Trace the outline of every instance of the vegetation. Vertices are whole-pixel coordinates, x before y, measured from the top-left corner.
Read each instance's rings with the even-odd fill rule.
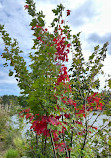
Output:
[[[13,158],[17,157],[19,158],[25,154],[25,148],[26,142],[25,138],[22,137],[22,133],[24,125],[23,124],[23,119],[19,118],[19,115],[17,113],[19,112],[20,108],[20,106],[18,106],[17,96],[12,96],[4,95],[6,96],[1,96],[0,117],[0,157],[7,158]],[[15,120],[16,122],[13,121],[12,118],[13,115],[15,115],[17,120]],[[17,124],[18,128],[14,127],[14,125],[16,126]],[[12,98],[12,100],[9,99]],[[3,104],[4,103],[6,104]],[[10,104],[7,104],[8,103]]]
[[[1,97],[1,104],[3,104],[5,106],[7,103],[8,105],[11,104],[13,101],[13,104],[18,105],[18,97],[13,95],[4,95],[2,96]]]
[[[33,158],[60,158],[64,157],[69,158],[79,158],[102,157],[110,155],[111,145],[110,134],[109,136],[111,122],[109,120],[111,113],[110,109],[111,103],[107,101],[107,95],[105,92],[106,101],[103,96],[96,91],[99,91],[100,83],[98,75],[103,74],[102,68],[103,66],[104,59],[105,61],[108,42],[105,43],[102,48],[96,46],[93,53],[89,57],[88,61],[86,62],[83,55],[80,38],[80,33],[72,36],[70,28],[63,18],[63,14],[70,17],[70,10],[68,10],[64,13],[65,8],[62,4],[58,5],[57,8],[52,10],[55,16],[55,17],[51,24],[51,28],[53,31],[48,30],[45,26],[44,15],[42,11],[36,12],[34,0],[26,0],[25,8],[32,17],[32,20],[30,24],[34,38],[34,44],[32,48],[34,53],[29,53],[29,56],[32,62],[29,66],[32,71],[29,72],[24,58],[19,54],[24,52],[20,50],[16,39],[11,39],[9,35],[5,30],[3,25],[0,25],[0,30],[1,38],[3,39],[5,47],[2,57],[9,61],[9,65],[13,67],[15,71],[9,70],[9,76],[15,75],[17,81],[23,95],[19,100],[23,105],[26,101],[26,107],[19,113],[21,118],[25,115],[31,124],[31,131],[27,131],[27,140],[29,145],[16,138],[13,141],[16,147],[12,152],[12,147],[7,151],[7,155],[20,153],[19,156],[25,156]],[[98,119],[104,112],[107,116],[107,119],[103,119],[103,124],[97,127],[95,125]],[[69,52],[73,54],[72,66],[67,70],[66,64],[68,61],[68,56]],[[107,87],[111,88],[111,78],[107,82]],[[7,61],[3,66],[8,66]],[[92,123],[91,121],[94,116],[95,118]],[[19,145],[15,144],[19,141]],[[69,70],[70,75],[67,74]]]
[[[6,154],[6,158],[17,158],[19,154],[18,153],[17,151],[13,149],[9,149]]]

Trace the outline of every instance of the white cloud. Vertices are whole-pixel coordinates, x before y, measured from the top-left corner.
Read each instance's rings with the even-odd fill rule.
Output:
[[[32,39],[31,41],[32,35],[32,31],[30,29],[29,25],[31,18],[25,10],[24,12],[24,7],[25,3],[24,3],[20,0],[21,1],[9,0],[11,1],[5,0],[2,3],[2,9],[0,9],[0,18],[1,24],[5,24],[5,28],[9,33],[12,38],[16,38],[18,41],[20,45],[21,49],[30,49],[32,46]]]
[[[7,77],[6,79],[0,80],[0,84],[15,84],[16,86],[17,83],[15,79],[16,78],[11,78]]]
[[[3,7],[1,3],[0,4],[0,9],[4,8]]]
[[[103,71],[107,74],[111,75],[111,55],[107,54],[107,58],[105,59],[104,64]]]
[[[17,81],[15,80],[14,76],[10,77],[8,76],[8,72],[7,71],[5,72],[2,70],[0,70],[0,84],[12,84],[17,85]]]

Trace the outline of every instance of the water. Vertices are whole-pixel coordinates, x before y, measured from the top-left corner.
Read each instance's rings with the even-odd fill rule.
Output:
[[[31,124],[31,123],[24,118],[23,123],[23,127],[24,125],[22,132],[22,137],[25,137],[27,131],[30,130]],[[16,115],[14,115],[11,117],[12,123],[11,123],[13,128],[19,129],[19,123],[20,125],[19,121],[19,117]]]
[[[111,116],[106,116],[108,115],[101,114],[98,118],[97,117],[98,116],[99,112],[95,112],[97,115],[95,115],[92,116],[92,115],[94,112],[92,112],[89,116],[90,121],[89,119],[89,125],[92,125],[93,124],[94,127],[100,128],[98,127],[102,126],[106,126],[106,123],[107,125],[110,120],[111,122]],[[29,121],[24,118],[23,124],[24,126],[22,133],[23,138],[24,137],[28,129],[29,130],[30,130],[31,124],[32,123],[27,122]],[[17,115],[13,115],[15,116],[12,116],[11,120],[12,118],[12,126],[15,128],[19,129],[19,117],[18,119]],[[108,121],[106,121],[103,125],[103,119],[108,119]],[[94,122],[96,118],[97,118],[97,120],[96,121],[94,124],[92,123]]]
[[[99,127],[103,125],[103,123],[105,127],[106,123],[107,125],[110,120],[111,122],[111,116],[108,116],[102,113],[101,114],[98,118],[96,117],[99,115],[100,112],[93,112],[92,112],[89,117],[89,118],[91,118],[90,121],[89,122],[91,125],[95,120],[96,118],[98,119],[96,121],[93,125],[94,126]],[[108,122],[107,120],[104,124],[103,122],[103,119],[108,119]],[[93,117],[92,114],[94,113],[95,113],[98,115],[93,115]],[[91,117],[92,116],[92,117],[92,118]]]

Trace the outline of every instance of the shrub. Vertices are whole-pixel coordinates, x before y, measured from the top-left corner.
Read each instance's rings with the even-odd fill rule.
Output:
[[[9,149],[6,153],[6,154],[5,158],[19,158],[19,155],[17,150],[13,149]]]

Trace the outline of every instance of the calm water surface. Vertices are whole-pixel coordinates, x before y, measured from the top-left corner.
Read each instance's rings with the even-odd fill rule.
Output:
[[[102,125],[103,125],[103,119],[108,119],[108,122],[105,123],[104,126],[110,121],[111,121],[111,116],[107,116],[103,114],[101,114],[98,118],[96,122],[95,122],[93,126],[98,127]],[[19,121],[17,115],[13,115],[15,116],[12,116],[12,125],[14,128],[18,128],[19,130]],[[29,122],[25,120],[27,119],[24,119],[24,124],[23,135],[24,137],[26,132],[28,132],[26,131],[30,129],[31,125],[31,123],[27,123]],[[92,117],[92,112],[89,117],[90,118],[91,118],[89,122],[90,126],[92,124],[97,117],[98,113],[99,115],[99,112],[95,112],[97,113],[97,115],[93,115]]]

